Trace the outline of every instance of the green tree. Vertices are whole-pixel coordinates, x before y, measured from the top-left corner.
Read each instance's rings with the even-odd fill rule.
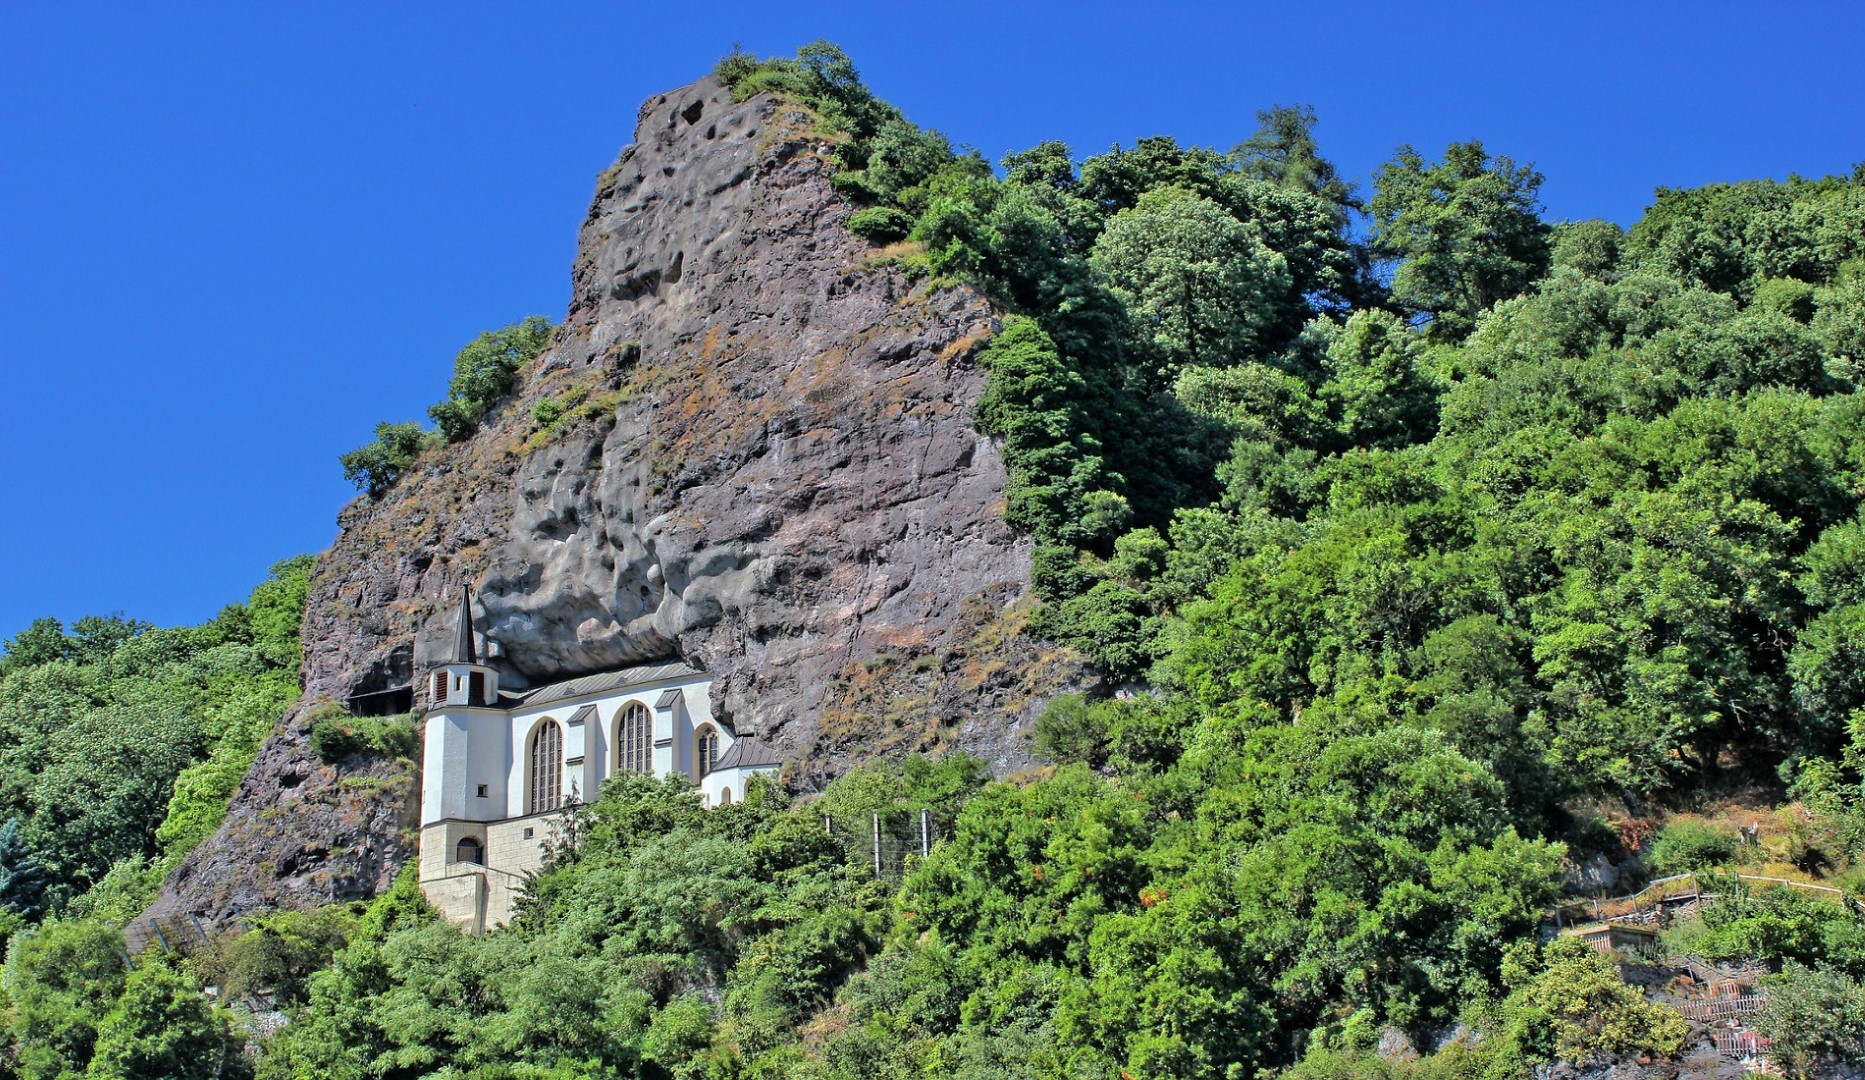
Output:
[[[1326,352],[1327,380],[1317,391],[1317,397],[1326,405],[1340,435],[1351,445],[1395,448],[1428,440],[1435,428],[1438,385],[1423,368],[1424,341],[1389,313],[1375,309],[1354,312]]]
[[[1375,172],[1375,193],[1368,206],[1372,219],[1370,240],[1376,254],[1400,261],[1391,285],[1393,299],[1408,310],[1430,318],[1428,332],[1435,341],[1458,341],[1472,329],[1477,315],[1499,302],[1521,293],[1546,271],[1549,258],[1549,228],[1540,220],[1537,198],[1542,176],[1530,166],[1517,166],[1509,157],[1491,157],[1479,141],[1449,145],[1441,162],[1429,163],[1408,146]]]
[[[556,328],[543,316],[533,315],[502,329],[483,332],[457,353],[447,398],[429,409],[429,413],[448,442],[458,442],[471,434],[487,411],[515,387],[520,369],[547,347]]]
[[[120,999],[98,1024],[95,1052],[85,1076],[97,1080],[145,1080],[156,1076],[169,1080],[206,1080],[223,1076],[227,1056],[234,1052],[225,1018],[215,1011],[194,981],[159,962],[150,962],[128,976]]]
[[[1259,125],[1257,131],[1232,151],[1231,157],[1242,174],[1319,197],[1335,208],[1343,220],[1347,211],[1359,209],[1352,186],[1342,178],[1334,164],[1321,156],[1313,132],[1318,120],[1313,107],[1308,105],[1277,105],[1256,113]]]
[[[36,913],[45,887],[44,872],[22,835],[18,818],[9,818],[0,829],[0,908],[15,915],[28,916]]]
[[[1544,949],[1536,972],[1509,995],[1503,1006],[1506,1030],[1530,1057],[1544,1061],[1558,1058],[1582,1065],[1600,1056],[1614,1056],[1645,1052],[1670,1055],[1678,1050],[1689,1028],[1683,1017],[1670,1007],[1645,1002],[1642,993],[1621,980],[1616,961],[1575,938],[1558,938]]]
[[[7,1023],[18,1055],[16,1067],[23,1080],[65,1080],[82,1074],[92,1057],[101,1024],[125,986],[124,941],[120,931],[90,921],[47,923],[35,933],[14,935],[9,943],[4,982],[13,1007]]]
[[[1763,977],[1764,1001],[1755,1021],[1756,1030],[1770,1040],[1769,1056],[1795,1076],[1820,1076],[1836,1064],[1853,1065],[1865,1060],[1865,988],[1857,978],[1830,969],[1814,968],[1789,960],[1778,974]]]
[[[1182,368],[1195,365],[1226,366],[1251,358],[1276,311],[1275,302],[1290,286],[1286,260],[1263,243],[1260,230],[1235,218],[1216,202],[1183,188],[1158,188],[1141,195],[1133,208],[1116,213],[1096,242],[1091,261],[1106,276],[1135,319],[1144,338],[1158,351],[1158,373],[1167,379]]]
[[[383,422],[377,425],[373,442],[339,456],[345,479],[372,497],[380,495],[395,484],[413,463],[427,443],[427,436],[418,423],[410,421],[402,423]]]
[[[5,657],[0,662],[0,673],[46,664],[61,659],[71,659],[74,650],[61,621],[50,616],[36,620],[27,628],[4,643]]]

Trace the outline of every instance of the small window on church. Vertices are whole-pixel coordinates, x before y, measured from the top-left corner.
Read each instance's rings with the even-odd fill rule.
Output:
[[[699,728],[695,738],[695,780],[702,779],[713,771],[719,756],[720,735],[716,728],[708,725]]]
[[[726,787],[721,790],[719,802],[719,806],[732,806],[733,798],[730,787]]]
[[[481,844],[476,838],[469,836],[460,839],[456,846],[456,862],[483,865],[483,852]]]
[[[437,704],[445,700],[447,696],[447,676],[445,672],[438,672],[433,675],[432,691],[431,695],[432,703]]]
[[[621,773],[646,774],[652,771],[652,721],[650,711],[640,702],[631,702],[624,711],[617,727],[616,752],[616,772]]]
[[[478,784],[476,787],[476,797],[481,798],[489,798],[488,784]]]

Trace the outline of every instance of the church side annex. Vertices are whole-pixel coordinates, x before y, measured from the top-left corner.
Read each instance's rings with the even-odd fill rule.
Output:
[[[621,773],[691,777],[707,806],[725,805],[742,796],[752,775],[776,772],[781,762],[770,748],[750,738],[739,738],[729,724],[711,713],[709,675],[678,662],[630,667],[572,679],[517,693],[502,692],[496,668],[481,662],[472,625],[470,593],[463,589],[452,658],[428,671],[424,685],[428,695],[422,775],[419,881],[427,898],[448,920],[475,934],[508,921],[527,876],[541,868],[550,823],[570,798],[593,799],[604,779]]]

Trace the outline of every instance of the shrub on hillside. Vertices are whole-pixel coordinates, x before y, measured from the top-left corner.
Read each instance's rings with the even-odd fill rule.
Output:
[[[427,434],[417,422],[384,423],[377,424],[374,441],[340,456],[340,462],[346,479],[371,496],[377,496],[396,483],[413,463],[427,443]]]
[[[314,715],[311,721],[310,743],[313,750],[323,761],[334,763],[360,753],[373,753],[391,757],[407,757],[413,755],[416,745],[416,733],[411,714],[391,717],[351,717],[339,707],[333,706]]]
[[[1651,861],[1654,867],[1668,873],[1680,873],[1704,869],[1727,863],[1735,857],[1737,849],[1736,837],[1729,830],[1701,822],[1685,819],[1671,822],[1661,830],[1651,849]]]
[[[534,315],[505,328],[480,334],[456,355],[448,397],[430,408],[429,414],[449,443],[469,437],[493,404],[510,392],[516,383],[519,370],[546,348],[555,329],[543,316]]]

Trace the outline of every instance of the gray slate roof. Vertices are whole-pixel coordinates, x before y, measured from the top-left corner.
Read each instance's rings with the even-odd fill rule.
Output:
[[[588,695],[608,692],[631,686],[653,683],[676,678],[690,678],[704,674],[679,661],[639,666],[585,676],[543,686],[517,695],[520,702],[528,707]]]
[[[714,771],[738,768],[753,768],[777,766],[783,764],[783,758],[772,748],[754,738],[748,736],[738,738],[713,767]]]

